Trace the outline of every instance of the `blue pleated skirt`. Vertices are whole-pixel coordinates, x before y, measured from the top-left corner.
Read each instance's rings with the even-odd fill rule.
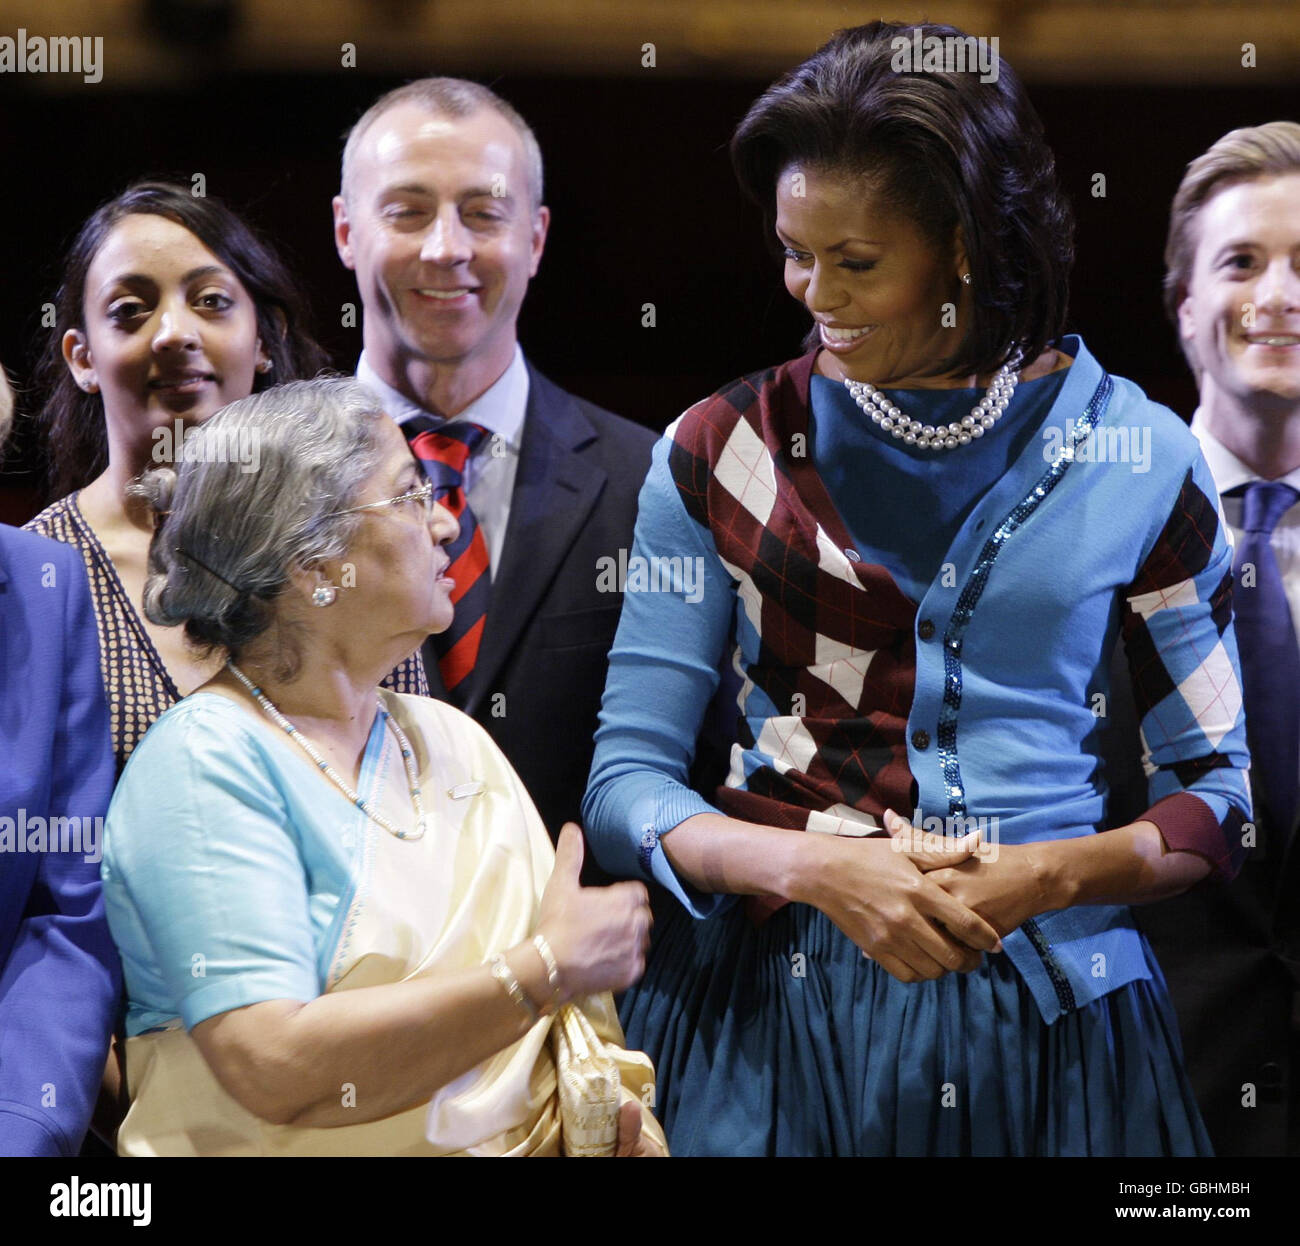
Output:
[[[1213,1153],[1183,1069],[1176,1021],[1158,965],[1147,948],[1151,979],[1134,982],[1048,1025],[1006,955],[986,956],[979,970],[914,984],[900,983],[872,962],[817,909],[792,903],[756,927],[738,904],[710,920],[696,920],[671,900],[657,905],[655,940],[645,976],[623,997],[621,1014],[630,1048],[647,1051],[657,1067],[657,1113],[675,1155],[749,1156],[1206,1155]]]

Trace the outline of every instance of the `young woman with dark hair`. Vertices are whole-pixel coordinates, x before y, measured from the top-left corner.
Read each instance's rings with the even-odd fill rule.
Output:
[[[62,497],[93,482],[108,467],[112,439],[101,389],[74,369],[73,359],[86,349],[87,324],[101,315],[97,306],[87,305],[87,283],[96,260],[122,224],[132,217],[158,219],[130,223],[145,244],[157,245],[153,235],[176,242],[174,230],[143,228],[161,219],[190,234],[195,245],[208,251],[242,287],[255,323],[259,347],[249,392],[257,392],[279,381],[316,375],[328,360],[310,334],[306,309],[293,277],[275,250],[217,198],[193,195],[188,188],[165,182],[144,181],[136,183],[99,207],[83,224],[69,250],[55,300],[55,325],[39,366],[37,384],[47,396],[40,419],[46,430],[54,496]],[[226,396],[220,388],[174,404],[192,424],[213,413],[215,399]],[[111,319],[134,334],[119,306],[115,307]]]
[[[127,489],[146,468],[181,457],[186,435],[225,405],[277,382],[315,375],[327,360],[307,329],[305,309],[288,270],[273,249],[216,198],[193,196],[185,186],[142,181],[105,203],[85,222],[69,250],[55,304],[57,321],[39,373],[47,397],[43,412],[57,500],[26,527],[79,547],[87,565],[99,627],[103,669],[119,771],[140,738],[163,711],[211,675],[217,664],[187,646],[179,630],[149,623],[141,608],[153,516]],[[417,655],[393,674],[397,689],[423,693],[427,688]],[[255,446],[230,448],[247,451],[246,470],[256,470]]]
[[[634,556],[650,567],[697,562],[692,592],[628,590],[611,664],[584,818],[600,863],[615,875],[656,880],[666,891],[645,976],[623,1000],[628,1042],[652,1055],[659,1073],[658,1108],[675,1154],[1203,1154],[1210,1147],[1181,1065],[1178,1032],[1159,969],[1127,908],[1238,868],[1249,810],[1239,672],[1229,604],[1230,559],[1211,478],[1187,427],[1125,380],[1108,376],[1077,336],[1063,336],[1072,228],[1038,118],[1006,61],[990,76],[951,56],[968,37],[950,27],[874,24],[843,32],[756,102],[732,142],[740,182],[764,207],[784,257],[786,287],[815,320],[807,355],[738,380],[691,409],[664,434],[641,495]],[[1132,824],[1113,825],[1097,757],[1113,650],[1122,632],[1141,701],[1152,805]],[[703,795],[686,785],[695,739],[726,653],[743,677],[727,782]]]

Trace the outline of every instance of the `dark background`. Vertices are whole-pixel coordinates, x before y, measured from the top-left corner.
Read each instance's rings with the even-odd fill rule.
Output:
[[[796,355],[807,319],[781,285],[779,263],[764,245],[758,213],[738,196],[725,149],[732,129],[771,76],[746,80],[656,76],[480,75],[531,121],[543,149],[552,226],[546,254],[525,306],[519,334],[531,358],[560,384],[655,429],[729,378]],[[0,205],[3,296],[0,300],[0,356],[18,385],[20,417],[0,482],[0,520],[21,524],[44,503],[39,446],[28,419],[40,400],[27,385],[48,332],[39,325],[41,304],[54,294],[62,251],[95,205],[141,175],[204,173],[209,194],[222,198],[278,244],[309,294],[316,330],[339,368],[350,370],[360,349],[360,328],[341,328],[341,304],[358,301],[352,279],[333,252],[330,206],[344,131],[377,95],[412,76],[365,76],[356,71],[251,77],[217,72],[198,60],[179,86],[114,91],[108,82],[65,94],[36,94],[15,77],[0,81],[0,159],[7,174]],[[1042,117],[1079,222],[1069,322],[1109,370],[1132,380],[1187,417],[1196,394],[1159,298],[1168,207],[1186,163],[1230,128],[1300,115],[1296,90],[1282,87],[1029,84]],[[642,303],[656,304],[657,328],[641,328]],[[1095,172],[1106,177],[1106,198],[1090,194]]]

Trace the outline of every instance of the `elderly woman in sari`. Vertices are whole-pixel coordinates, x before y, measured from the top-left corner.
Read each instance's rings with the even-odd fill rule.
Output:
[[[226,655],[217,675],[161,717],[129,762],[110,808],[104,869],[106,904],[128,984],[127,1067],[131,1107],[118,1139],[122,1154],[563,1154],[565,1146],[550,1033],[557,1007],[570,999],[580,1004],[618,1070],[617,1154],[662,1154],[662,1135],[649,1112],[654,1074],[645,1056],[625,1051],[610,995],[640,975],[651,921],[644,886],[581,889],[582,836],[567,826],[556,851],[510,765],[475,722],[444,703],[377,689],[386,671],[451,620],[454,582],[444,575],[457,524],[434,499],[399,430],[354,381],[291,383],[232,404],[205,426],[177,472],[162,468],[139,486],[164,519],[152,545],[144,608],[158,624],[183,624],[188,640]],[[258,442],[258,471],[221,460],[221,446],[246,437]]]

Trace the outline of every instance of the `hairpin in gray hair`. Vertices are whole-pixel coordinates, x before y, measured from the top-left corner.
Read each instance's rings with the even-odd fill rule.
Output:
[[[196,556],[178,546],[176,552],[190,562],[194,563],[237,593],[242,593],[246,591],[230,581]]]

